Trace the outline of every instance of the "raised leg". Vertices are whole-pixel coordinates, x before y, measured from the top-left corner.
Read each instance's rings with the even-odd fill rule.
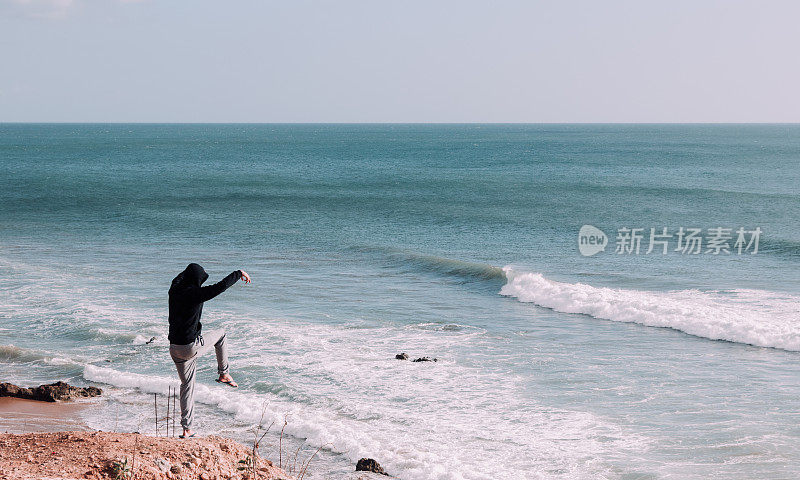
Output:
[[[208,350],[211,344],[213,345],[215,350],[218,367],[218,374],[222,377],[227,375],[229,371],[228,359],[226,341],[226,335],[224,330],[214,330],[203,335],[204,343],[201,354]]]

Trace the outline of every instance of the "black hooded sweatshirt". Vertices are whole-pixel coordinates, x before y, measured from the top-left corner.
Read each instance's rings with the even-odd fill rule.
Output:
[[[201,287],[202,283],[209,278],[203,267],[195,263],[191,263],[178,275],[173,279],[169,292],[169,340],[171,344],[184,345],[193,343],[201,333],[202,326],[200,319],[202,312],[203,302],[211,299],[223,292],[241,278],[241,271],[237,270],[228,275],[221,281],[212,285]]]

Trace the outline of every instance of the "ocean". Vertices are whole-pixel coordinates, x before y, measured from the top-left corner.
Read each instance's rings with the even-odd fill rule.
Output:
[[[800,125],[292,125],[0,124],[0,380],[29,385],[58,380],[100,386],[106,392],[82,418],[92,429],[154,432],[153,393],[163,410],[168,387],[178,384],[167,341],[167,292],[171,279],[192,261],[204,265],[212,282],[241,267],[254,281],[237,285],[204,306],[204,329],[226,328],[231,351],[231,373],[241,386],[235,390],[216,384],[213,354],[199,363],[195,430],[250,441],[254,424],[275,422],[264,441],[263,454],[274,461],[302,463],[313,456],[306,479],[355,478],[355,461],[371,457],[399,479],[792,479],[800,467]],[[578,231],[589,224],[607,236],[605,250],[583,256]],[[436,357],[437,363],[395,360],[402,351],[412,357]],[[686,248],[690,230],[702,241],[698,252]]]

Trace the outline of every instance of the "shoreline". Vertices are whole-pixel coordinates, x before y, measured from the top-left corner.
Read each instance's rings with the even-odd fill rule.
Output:
[[[16,434],[64,431],[91,431],[79,415],[81,411],[91,406],[91,401],[57,402],[47,402],[9,397],[0,397],[0,432]]]

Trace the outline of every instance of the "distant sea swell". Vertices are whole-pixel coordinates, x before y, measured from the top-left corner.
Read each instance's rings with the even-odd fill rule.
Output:
[[[506,281],[506,275],[502,268],[483,263],[467,261],[425,254],[407,250],[381,247],[363,246],[353,246],[349,250],[365,254],[375,254],[388,264],[401,270],[415,270],[459,278],[465,281],[491,281],[502,282]]]
[[[726,291],[676,290],[664,292],[597,287],[581,283],[570,283],[554,281],[537,272],[519,271],[509,266],[503,267],[393,249],[366,247],[355,247],[359,252],[380,254],[392,265],[402,270],[411,269],[460,279],[465,282],[483,281],[502,284],[499,293],[525,303],[530,303],[564,313],[583,314],[599,319],[673,329],[698,337],[800,352],[800,296],[763,290],[737,289]],[[779,244],[783,253],[794,251],[794,245],[785,243]],[[774,244],[768,248],[774,251]]]

